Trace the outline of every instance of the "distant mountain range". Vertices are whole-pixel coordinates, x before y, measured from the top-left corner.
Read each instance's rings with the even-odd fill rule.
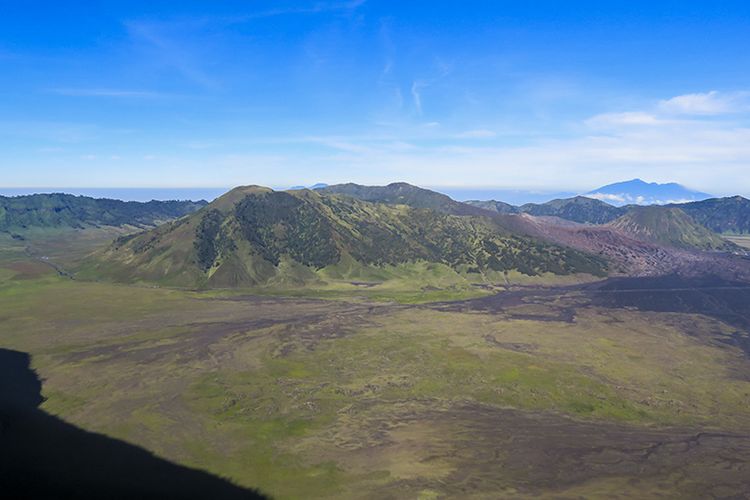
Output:
[[[583,224],[608,224],[640,206],[632,205],[616,207],[602,201],[581,196],[556,200],[541,204],[528,204],[518,207],[494,200],[486,201],[471,200],[465,203],[473,206],[503,214],[519,214],[524,213],[536,216],[551,216]],[[653,205],[657,208],[676,208],[688,215],[697,223],[714,232],[726,234],[750,234],[750,200],[739,196],[724,198],[714,198],[700,201],[659,206]]]
[[[256,186],[238,187],[192,214],[143,232],[119,238],[109,247],[90,257],[79,270],[79,276],[193,287],[299,286],[328,280],[377,281],[405,276],[423,283],[438,275],[450,282],[502,281],[505,273],[512,271],[529,275],[586,273],[601,276],[612,272],[642,275],[700,271],[750,275],[750,264],[730,254],[743,252],[708,227],[744,229],[750,208],[746,199],[731,198],[702,201],[680,206],[616,207],[591,198],[577,197],[515,207],[497,202],[460,203],[440,193],[404,183],[395,183],[384,186],[365,186],[351,183],[318,188],[282,191]]]
[[[611,221],[621,216],[625,212],[619,208],[598,200],[581,196],[554,200],[541,204],[528,203],[517,207],[503,202],[493,200],[489,201],[482,201],[472,200],[465,203],[474,206],[504,214],[511,214],[526,213],[536,216],[553,216],[572,221],[582,223],[603,224]]]
[[[643,205],[660,205],[691,202],[712,198],[710,194],[691,190],[677,183],[667,183],[663,184],[646,182],[640,179],[633,180],[606,185],[585,194],[584,196],[604,201],[616,206],[623,206],[632,204]]]
[[[322,183],[318,183],[308,186],[298,185],[290,187],[289,190],[313,189],[319,189],[324,188],[328,186],[328,184]]]
[[[509,271],[529,275],[608,274],[651,275],[669,272],[720,272],[750,276],[750,262],[741,259],[745,252],[718,234],[750,234],[750,200],[741,197],[717,198],[681,204],[618,207],[584,196],[516,206],[498,201],[458,202],[443,194],[402,182],[382,186],[365,186],[351,183],[283,191],[256,186],[235,188],[210,203],[177,201],[140,203],[55,194],[0,198],[0,230],[12,234],[34,228],[121,226],[139,232],[118,238],[112,245],[89,258],[78,270],[79,276],[131,282],[138,281],[193,287],[297,286],[329,280],[374,281],[408,276],[425,284],[430,276],[452,283],[502,282]]]
[[[56,228],[60,227],[81,228],[96,226],[122,226],[126,225],[144,228],[153,227],[161,223],[192,213],[206,205],[206,201],[169,201],[127,202],[110,199],[101,199],[57,193],[55,194],[39,194],[11,197],[0,196],[0,231],[16,231],[34,228]]]

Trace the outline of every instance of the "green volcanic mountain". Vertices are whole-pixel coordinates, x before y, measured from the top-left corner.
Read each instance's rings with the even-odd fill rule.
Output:
[[[478,207],[456,201],[444,194],[401,182],[380,186],[367,186],[351,183],[328,186],[315,190],[325,194],[337,194],[349,196],[364,201],[400,205],[406,205],[416,208],[429,209],[452,215],[487,215],[484,211],[484,207]]]
[[[493,200],[487,201],[470,200],[466,204],[503,214],[526,213],[536,216],[553,216],[580,223],[597,224],[604,224],[612,221],[624,214],[627,210],[610,205],[602,201],[582,196],[577,196],[572,198],[556,199],[542,204],[530,203],[518,207],[502,202]]]
[[[486,210],[499,213],[500,214],[514,214],[520,212],[519,207],[501,201],[493,200],[488,200],[484,201],[480,200],[469,200],[464,203],[466,204]]]
[[[105,250],[91,257],[81,271],[82,275],[107,276],[120,281],[149,281],[172,285],[222,287],[301,284],[327,279],[358,279],[375,276],[384,277],[397,266],[410,266],[463,276],[516,271],[529,275],[586,273],[604,275],[606,265],[602,260],[577,251],[521,236],[503,228],[493,216],[470,215],[456,216],[439,209],[414,208],[393,197],[399,191],[412,203],[421,203],[420,192],[402,185],[392,185],[377,191],[389,202],[374,203],[338,193],[331,189],[278,192],[255,186],[236,188],[194,214],[143,233],[120,238]],[[361,195],[363,190],[350,188]]]
[[[79,228],[102,226],[122,226],[127,225],[145,228],[192,213],[206,205],[206,202],[178,201],[127,202],[109,199],[101,199],[65,194],[37,194],[17,197],[0,197],[0,231],[16,231],[33,228],[58,228],[62,227]]]
[[[750,234],[750,200],[740,196],[723,198],[716,198],[700,201],[676,205],[694,219],[698,223],[718,233],[733,234]]]
[[[633,207],[625,214],[608,225],[640,240],[681,248],[708,250],[732,250],[735,246],[728,242],[712,231],[699,224],[680,208],[674,207],[649,206],[645,207]]]
[[[608,223],[622,215],[623,211],[602,201],[582,196],[577,196],[572,198],[553,200],[543,204],[526,204],[520,207],[521,212],[537,216],[554,216],[580,223],[601,224]]]

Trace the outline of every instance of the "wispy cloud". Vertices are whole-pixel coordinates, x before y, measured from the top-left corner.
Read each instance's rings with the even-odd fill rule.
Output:
[[[494,132],[480,128],[450,133],[440,127],[413,127],[410,131],[395,129],[390,136],[358,136],[315,139],[318,143],[331,149],[333,153],[319,152],[305,156],[305,163],[328,178],[361,182],[383,182],[391,176],[422,184],[427,177],[435,184],[460,186],[480,183],[508,188],[524,189],[532,187],[585,192],[599,185],[634,177],[640,177],[659,182],[676,181],[697,189],[718,194],[750,193],[750,183],[743,174],[750,165],[750,126],[744,126],[735,114],[731,120],[718,119],[714,116],[676,116],[663,111],[657,101],[648,109],[600,114],[582,121],[574,134],[560,138],[537,138],[524,145],[503,145],[505,141],[455,142],[456,139],[491,138]],[[398,147],[395,137],[409,137],[406,147]]]
[[[207,73],[203,68],[201,53],[207,49],[197,45],[195,41],[188,43],[181,40],[180,33],[202,25],[202,22],[192,23],[162,23],[143,21],[129,21],[124,24],[134,42],[143,46],[151,57],[155,57],[160,65],[172,68],[178,72],[190,81],[203,87],[214,88],[218,86],[216,80]]]
[[[290,15],[315,14],[320,13],[342,11],[352,11],[365,4],[367,0],[351,0],[349,1],[335,1],[331,2],[319,1],[307,6],[271,9],[233,18],[233,21],[238,22],[277,16]]]
[[[664,120],[649,112],[639,111],[632,111],[634,112],[606,113],[597,115],[586,120],[587,125],[594,128],[604,128],[624,126],[659,125],[664,123]]]
[[[714,90],[706,93],[697,93],[681,95],[665,100],[659,102],[658,109],[663,112],[672,114],[689,115],[715,115],[733,113],[745,112],[750,110],[750,92],[744,92],[722,93]]]
[[[422,91],[443,79],[452,72],[452,65],[437,57],[434,60],[434,65],[438,74],[430,79],[423,78],[413,80],[410,90],[413,102],[414,108],[417,114],[421,116],[423,113],[423,106]]]
[[[621,112],[605,113],[593,116],[585,121],[586,125],[594,129],[616,129],[622,127],[634,128],[643,127],[671,127],[701,124],[708,126],[715,127],[717,122],[724,115],[736,115],[750,112],[750,92],[743,91],[724,93],[716,91],[680,95],[670,98],[661,100],[648,109]]]
[[[429,85],[427,82],[419,80],[413,82],[410,91],[412,96],[414,107],[418,115],[422,115],[423,111],[421,91]]]
[[[137,90],[118,89],[112,88],[55,88],[48,91],[51,93],[65,96],[82,97],[102,97],[125,98],[154,98],[163,96],[163,94],[157,92]]]
[[[94,140],[98,137],[101,132],[100,128],[93,124],[69,122],[39,121],[22,121],[0,121],[0,137],[13,137],[55,143],[79,143]]]

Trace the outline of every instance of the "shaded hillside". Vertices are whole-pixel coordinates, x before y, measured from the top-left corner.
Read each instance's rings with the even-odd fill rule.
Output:
[[[192,213],[206,205],[205,201],[196,202],[188,201],[151,201],[146,203],[94,198],[64,194],[37,194],[28,196],[8,197],[0,197],[0,231],[18,230],[33,228],[53,228],[64,227],[81,228],[95,226],[116,226],[131,225],[141,227],[151,227],[160,223]]]
[[[187,286],[246,286],[282,284],[301,284],[320,279],[321,275],[345,278],[358,275],[364,270],[420,262],[442,265],[458,273],[502,272],[516,270],[529,275],[545,273],[566,274],[579,273],[604,274],[604,261],[573,250],[540,242],[504,230],[493,217],[452,216],[438,211],[363,201],[351,197],[308,191],[275,192],[262,187],[243,187],[231,191],[196,214],[143,233],[118,239],[111,247],[92,258],[82,270],[83,275],[108,276],[125,281],[140,280]]]
[[[553,200],[541,204],[529,203],[518,207],[502,202],[493,200],[489,201],[480,201],[474,200],[465,202],[476,207],[494,211],[501,214],[527,213],[536,216],[552,216],[580,223],[597,224],[604,224],[610,222],[624,214],[625,210],[594,199],[581,196],[570,198]]]
[[[677,205],[672,205],[678,207],[693,218],[698,223],[717,233],[738,234],[750,234],[750,200],[740,196],[723,198],[716,198]]]
[[[580,223],[598,224],[602,224],[610,222],[623,214],[622,210],[618,208],[601,201],[581,196],[577,196],[572,198],[555,200],[542,204],[527,204],[520,207],[520,211],[533,215],[540,216],[554,216]]]
[[[469,200],[464,203],[466,204],[486,210],[499,213],[500,214],[512,214],[519,213],[519,208],[511,204],[500,201],[494,200],[480,201],[482,200]]]
[[[315,190],[325,194],[338,194],[353,197],[363,201],[391,204],[407,205],[416,208],[429,209],[448,214],[457,215],[489,215],[484,212],[484,207],[477,207],[464,203],[458,202],[446,195],[440,193],[401,182],[380,186],[367,186],[351,183],[329,186]]]
[[[691,248],[703,250],[733,250],[735,246],[696,222],[680,208],[652,206],[650,207],[633,207],[626,214],[612,222],[610,226],[641,240],[681,248]]]
[[[44,401],[41,392],[41,382],[30,366],[30,359],[27,354],[0,348],[0,494],[4,498],[95,499],[170,499],[259,499],[263,496],[205,472],[177,465],[157,457],[145,450],[118,440],[82,430],[37,408]]]

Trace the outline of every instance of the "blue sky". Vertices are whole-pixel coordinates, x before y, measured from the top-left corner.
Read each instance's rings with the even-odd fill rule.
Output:
[[[0,186],[207,187],[259,184],[275,186],[350,181],[374,184],[402,180],[426,186],[491,187],[576,192],[635,176],[654,181],[675,181],[716,194],[750,193],[750,2],[662,1],[563,2],[318,0],[314,1],[121,1],[0,1]]]

